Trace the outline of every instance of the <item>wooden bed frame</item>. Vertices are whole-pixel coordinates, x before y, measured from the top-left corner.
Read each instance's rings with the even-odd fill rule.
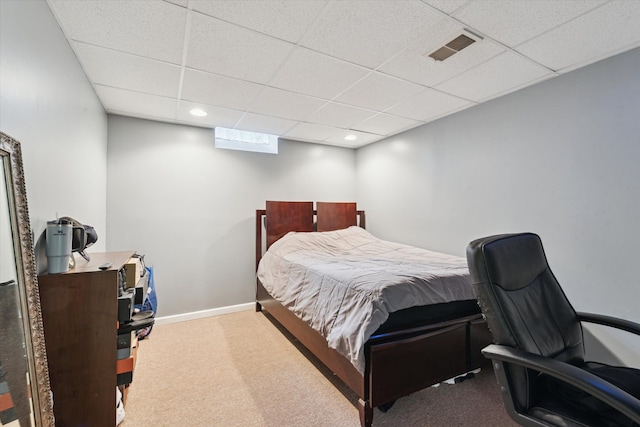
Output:
[[[366,366],[364,376],[343,356],[328,346],[325,338],[273,298],[257,279],[256,311],[262,311],[288,331],[328,368],[334,373],[359,397],[358,404],[361,426],[366,427],[372,426],[373,408],[391,403],[401,397],[420,390],[431,385],[466,373],[489,363],[481,354],[481,349],[492,342],[491,335],[481,314],[463,317],[415,328],[374,336],[365,345]],[[266,231],[266,248],[290,231],[327,231],[345,228],[352,225],[365,226],[365,212],[357,210],[355,203],[317,203],[317,210],[313,210],[313,202],[275,202],[267,201],[265,210],[256,210],[256,269],[262,256],[264,245],[262,230],[264,222]]]

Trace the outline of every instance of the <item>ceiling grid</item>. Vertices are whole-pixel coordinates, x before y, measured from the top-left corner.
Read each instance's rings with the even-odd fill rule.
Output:
[[[220,126],[267,133],[294,140],[356,148],[393,135],[640,46],[640,0],[216,0],[154,0],[136,1],[90,0],[46,0],[108,113],[211,128]],[[473,37],[476,41],[443,61],[432,60],[428,55],[463,34]],[[206,111],[206,117],[195,117],[188,112],[195,107]],[[346,135],[356,135],[356,140],[345,140]]]

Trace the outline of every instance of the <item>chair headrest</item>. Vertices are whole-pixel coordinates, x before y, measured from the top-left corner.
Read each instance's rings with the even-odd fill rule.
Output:
[[[520,233],[486,237],[472,241],[467,248],[467,260],[479,303],[496,343],[522,349],[529,352],[566,361],[581,361],[584,357],[582,330],[574,310],[548,265],[540,237],[532,233]]]
[[[531,233],[518,233],[492,236],[475,240],[469,244],[468,254],[475,258],[476,266],[484,265],[489,281],[506,290],[517,290],[527,285],[548,267],[541,240],[537,234]]]

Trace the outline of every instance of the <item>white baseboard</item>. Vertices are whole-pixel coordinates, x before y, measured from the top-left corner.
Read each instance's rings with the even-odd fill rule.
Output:
[[[155,319],[155,325],[159,325],[168,324],[198,319],[232,313],[242,311],[252,310],[255,309],[255,302],[235,305],[206,310],[175,315],[159,317]]]

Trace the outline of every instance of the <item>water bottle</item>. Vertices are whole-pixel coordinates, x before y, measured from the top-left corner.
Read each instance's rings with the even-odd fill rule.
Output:
[[[46,251],[48,266],[47,270],[49,274],[63,273],[69,270],[69,263],[72,251],[72,225],[70,221],[63,219],[59,219],[54,221],[48,221],[46,231]]]

